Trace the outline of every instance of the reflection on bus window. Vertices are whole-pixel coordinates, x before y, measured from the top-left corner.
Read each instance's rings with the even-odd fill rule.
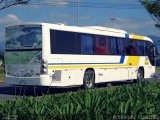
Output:
[[[114,55],[118,54],[117,53],[116,38],[112,37],[111,39],[110,37],[110,45],[111,53]]]
[[[89,35],[86,35],[82,34],[81,36],[80,34],[81,48],[81,53],[84,54],[94,54],[94,40],[93,36]]]
[[[97,36],[96,39],[96,54],[109,54],[109,48],[108,44],[109,42],[108,37],[101,36]]]
[[[33,49],[42,48],[42,28],[40,27],[30,27],[24,26],[22,27],[10,28],[6,29],[6,49]]]
[[[124,40],[122,38],[118,38],[117,41],[117,50],[119,55],[124,55],[125,54],[124,47]]]
[[[152,65],[155,65],[154,56],[154,54],[153,43],[149,42],[147,42],[147,51],[149,59]]]
[[[145,45],[143,41],[137,41],[137,55],[145,55],[145,46],[143,45]]]
[[[76,44],[75,46],[76,42],[76,38],[77,40],[76,35],[77,34],[73,32],[61,31],[57,31],[51,30],[51,53],[58,54],[75,54],[77,52],[76,49]]]
[[[135,40],[131,40],[127,39],[125,41],[125,53],[128,55],[136,55],[136,45]]]

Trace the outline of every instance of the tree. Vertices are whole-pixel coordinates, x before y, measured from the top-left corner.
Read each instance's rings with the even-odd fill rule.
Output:
[[[0,0],[0,10],[7,8],[11,6],[12,6],[16,5],[21,4],[25,5],[29,3],[28,2],[31,0]]]
[[[155,26],[160,29],[160,0],[139,0],[142,4],[153,19],[156,23]]]

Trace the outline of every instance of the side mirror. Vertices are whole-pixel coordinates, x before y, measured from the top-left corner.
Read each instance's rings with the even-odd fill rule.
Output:
[[[154,54],[155,58],[156,57],[159,55],[157,46],[153,46]]]

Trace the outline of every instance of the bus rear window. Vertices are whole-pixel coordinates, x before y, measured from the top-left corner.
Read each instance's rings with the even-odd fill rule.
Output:
[[[12,27],[6,28],[6,50],[11,50],[28,49],[35,49],[42,48],[42,28],[39,26],[15,26],[17,27]]]

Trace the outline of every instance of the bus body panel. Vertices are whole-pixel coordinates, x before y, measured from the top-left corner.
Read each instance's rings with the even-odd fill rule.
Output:
[[[148,41],[151,41],[151,39],[134,35],[130,35],[126,33],[99,31],[92,29],[88,29],[81,27],[72,27],[60,25],[48,24],[42,23],[42,62],[44,61],[45,62],[47,66],[46,67],[47,73],[34,77],[22,77],[7,76],[6,74],[5,81],[7,84],[16,85],[33,85],[44,86],[65,87],[72,86],[83,85],[83,80],[85,71],[89,68],[93,68],[95,72],[95,83],[111,82],[116,81],[132,80],[137,78],[137,74],[139,67],[143,67],[144,69],[144,78],[151,78],[155,72],[155,66],[152,66],[149,60],[148,56],[138,56],[116,55],[88,55],[78,54],[80,55],[72,54],[52,54],[51,51],[51,45],[50,32],[51,30],[68,31],[88,34],[118,37],[124,38],[129,38],[141,40],[142,38]]]

